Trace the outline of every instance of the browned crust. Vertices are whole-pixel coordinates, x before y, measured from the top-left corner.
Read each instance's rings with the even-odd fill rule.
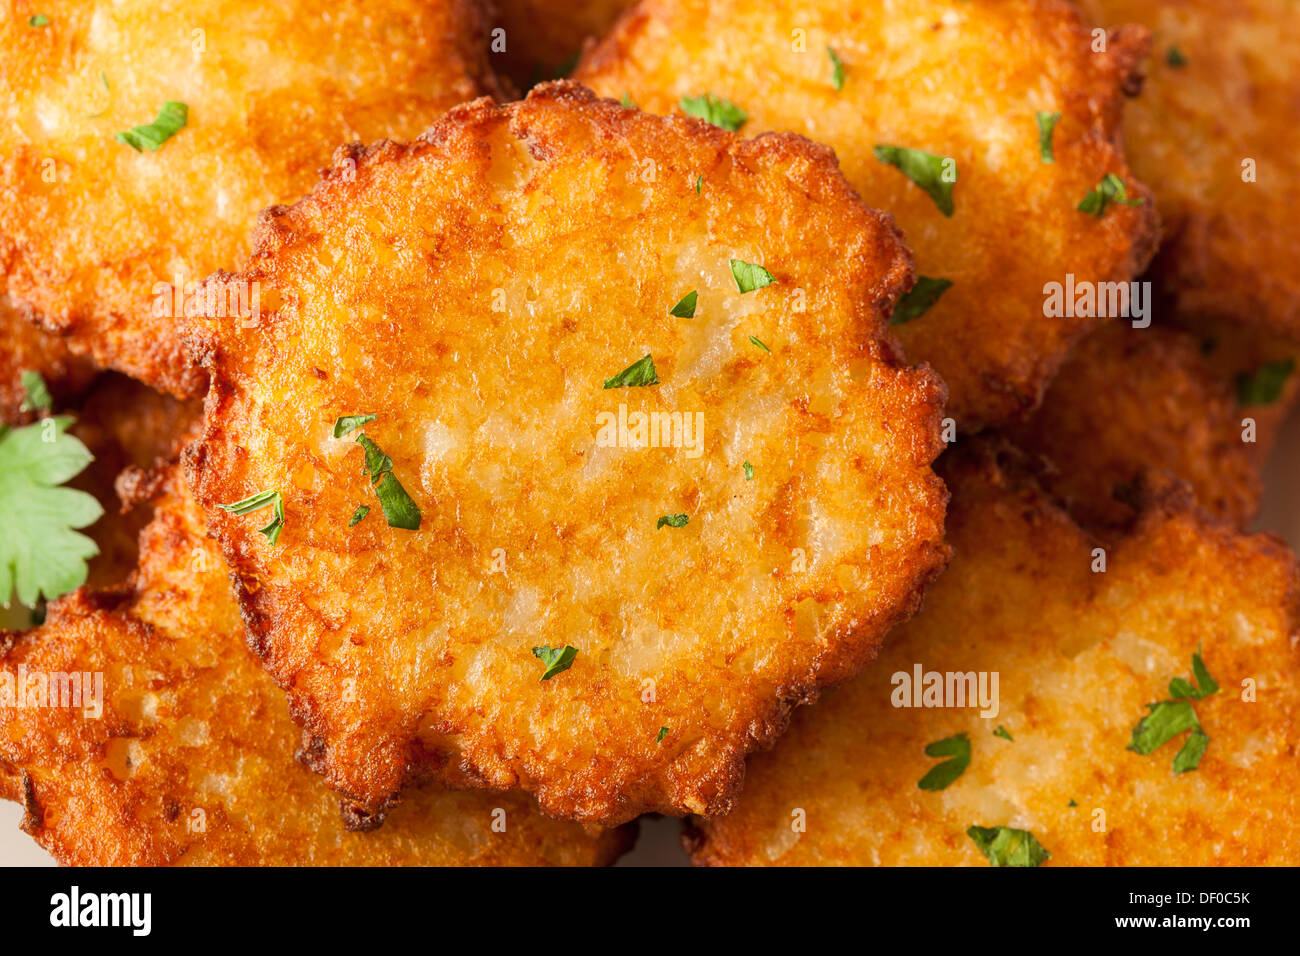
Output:
[[[298,689],[293,655],[276,647],[293,638],[280,624],[289,601],[273,584],[245,527],[225,520],[214,505],[242,496],[237,475],[246,453],[226,423],[238,420],[245,401],[236,356],[228,352],[215,325],[192,336],[192,352],[212,376],[202,437],[186,459],[190,478],[237,578],[236,593],[254,651],[291,698],[293,715],[304,729],[307,759],[355,807],[350,818],[368,827],[390,807],[401,788],[430,775],[456,786],[501,786],[479,770],[464,741],[458,754],[417,741],[408,731],[363,765],[335,753],[333,719]],[[513,783],[535,793],[547,813],[611,826],[648,811],[680,815],[690,806],[704,806],[708,813],[726,812],[743,777],[745,754],[777,739],[795,706],[814,700],[822,687],[847,679],[874,656],[882,634],[915,611],[927,584],[947,560],[948,550],[939,540],[919,540],[896,580],[896,591],[886,607],[863,609],[830,640],[830,648],[801,671],[783,674],[774,698],[754,704],[737,739],[707,730],[705,754],[675,765],[660,759],[619,764],[621,783],[583,778],[580,786],[520,772]],[[627,128],[667,124],[711,145],[735,164],[780,163],[800,188],[860,219],[864,232],[879,237],[852,262],[852,271],[866,278],[857,294],[870,356],[897,382],[879,399],[891,403],[886,417],[892,431],[911,436],[910,465],[924,468],[942,449],[939,433],[944,387],[928,369],[907,369],[892,341],[876,339],[897,295],[911,282],[911,268],[890,217],[866,209],[848,184],[836,173],[832,151],[795,135],[773,134],[744,142],[711,125],[684,118],[659,118],[623,108],[573,83],[557,82],[536,87],[525,102],[530,110],[561,106],[583,110],[591,120],[595,135],[617,137]],[[259,225],[254,256],[237,280],[270,282],[278,275],[277,256],[311,239],[313,210],[343,205],[365,189],[374,170],[470,144],[492,127],[505,121],[526,132],[528,115],[519,104],[502,107],[483,99],[457,107],[410,146],[389,142],[342,150],[314,192],[295,206],[268,209]],[[942,483],[931,474],[920,492],[930,508],[947,500]],[[891,264],[884,272],[867,267],[883,261]],[[262,318],[273,327],[280,320],[273,314]],[[532,149],[545,150],[545,142],[529,142]]]

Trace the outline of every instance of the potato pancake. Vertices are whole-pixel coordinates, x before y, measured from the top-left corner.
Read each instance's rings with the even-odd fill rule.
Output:
[[[689,838],[696,863],[719,865],[1038,865],[1208,866],[1300,863],[1300,690],[1297,683],[1298,570],[1294,556],[1272,535],[1245,536],[1194,513],[1185,494],[1153,502],[1133,534],[1105,552],[1104,572],[1092,542],[1037,489],[985,453],[946,458],[941,469],[954,494],[947,527],[956,556],[927,595],[924,610],[899,630],[877,662],[851,683],[797,714],[788,735],[772,751],[751,759],[745,792],[730,816],[697,823]]]
[[[929,362],[949,385],[949,411],[964,432],[1024,417],[1035,405],[1075,339],[1104,320],[1087,308],[1057,310],[1049,305],[1048,284],[1129,281],[1144,268],[1156,244],[1157,221],[1148,190],[1133,178],[1120,147],[1121,105],[1147,44],[1141,28],[1091,34],[1071,4],[1055,0],[927,0],[907,3],[804,0],[761,4],[737,0],[648,0],[627,13],[603,42],[585,55],[574,77],[606,96],[626,97],[646,111],[701,114],[751,136],[764,130],[794,131],[834,147],[845,175],[869,205],[894,215],[916,257],[919,290],[892,319],[909,360]]]
[[[941,447],[942,384],[927,370],[904,366],[884,323],[911,278],[909,257],[890,221],[859,202],[825,148],[786,134],[745,141],[701,121],[651,116],[558,81],[503,109],[483,100],[456,109],[413,144],[341,152],[329,177],[298,205],[269,212],[247,269],[212,285],[218,301],[234,286],[259,287],[265,308],[256,329],[218,318],[196,344],[214,381],[191,463],[196,491],[239,579],[238,595],[256,653],[291,698],[316,767],[373,822],[406,784],[429,776],[459,785],[528,790],[554,815],[613,825],[645,811],[714,813],[726,808],[740,782],[744,755],[780,733],[792,707],[866,664],[886,630],[914,611],[923,587],[947,557],[941,530],[946,491],[929,466]]]

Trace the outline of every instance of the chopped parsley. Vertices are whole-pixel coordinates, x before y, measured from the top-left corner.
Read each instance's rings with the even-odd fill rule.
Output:
[[[576,647],[566,645],[562,647],[537,646],[532,648],[532,654],[546,665],[540,681],[545,681],[570,668],[579,651]]]
[[[695,314],[698,295],[697,291],[691,291],[681,298],[671,310],[669,314],[676,317],[687,318],[693,318]]]
[[[377,415],[371,414],[345,416],[337,418],[333,428],[333,437],[337,439],[343,437],[350,432],[376,419]]]
[[[164,103],[153,123],[135,127],[129,131],[116,133],[115,140],[129,146],[138,152],[142,150],[157,151],[169,139],[187,125],[188,107],[182,103],[171,101]]]
[[[879,161],[894,166],[931,197],[944,216],[951,217],[954,212],[953,192],[954,181],[945,181],[945,164],[951,162],[950,158],[920,150],[888,145],[877,145],[872,152]],[[955,161],[952,168],[955,172]]]
[[[681,528],[686,526],[689,521],[688,515],[684,513],[660,516],[656,525],[656,530],[666,526],[674,528]]]
[[[771,350],[768,346],[756,337],[749,334],[748,338],[751,344],[770,354]]]
[[[366,517],[371,510],[369,506],[362,505],[357,507],[348,523],[348,527],[353,527]]]
[[[658,733],[656,741],[658,743],[662,742],[669,732],[669,728],[666,726],[661,726]]]
[[[1054,163],[1053,140],[1054,128],[1063,115],[1059,112],[1039,112],[1035,114],[1039,134],[1039,147],[1041,162],[1046,163]]]
[[[729,259],[731,273],[741,295],[771,285],[776,281],[774,276],[763,266],[736,259]]]
[[[912,289],[898,300],[888,324],[895,325],[907,323],[921,316],[930,309],[953,283],[949,279],[918,276],[916,283]]]
[[[627,387],[642,387],[660,384],[657,375],[652,356],[648,354],[641,359],[637,361],[613,377],[604,380],[603,388],[607,389]]]
[[[826,52],[831,64],[831,84],[836,91],[842,90],[844,85],[845,71],[843,62],[834,49],[828,45],[826,48]]]
[[[46,441],[48,425],[43,422],[17,428],[0,427],[0,528],[0,606],[9,607],[12,596],[28,607],[36,606],[42,596],[52,600],[84,584],[87,576],[86,560],[100,552],[94,541],[74,530],[91,525],[104,511],[93,495],[61,485],[81,472],[94,458],[85,446],[67,431],[74,419],[70,416],[53,417],[53,441]]]
[[[993,867],[1038,867],[1049,858],[1050,854],[1029,831],[1004,827],[989,828],[972,825],[966,832]]]
[[[689,116],[704,120],[709,123],[734,133],[739,131],[749,118],[747,113],[729,100],[707,92],[697,97],[683,96],[680,101],[680,108]]]
[[[29,27],[36,28],[47,27],[50,23],[49,16],[42,14],[38,14],[29,17],[28,22]]]
[[[995,731],[993,732],[994,736],[1000,737],[1008,741],[1013,741],[1012,735],[1006,730],[1004,726],[999,725]]]
[[[1167,64],[1171,67],[1177,69],[1185,67],[1188,63],[1188,59],[1177,46],[1170,46],[1167,52],[1166,59]]]
[[[1107,173],[1094,189],[1089,192],[1077,206],[1078,210],[1101,218],[1109,204],[1139,205],[1145,201],[1141,198],[1133,199],[1127,198],[1125,182],[1113,173]]]
[[[1192,701],[1201,700],[1217,692],[1220,687],[1209,673],[1198,649],[1191,659],[1195,684],[1181,677],[1172,678],[1168,688],[1171,699],[1146,705],[1149,711],[1134,727],[1128,749],[1147,756],[1176,736],[1187,731],[1191,732],[1173,760],[1174,773],[1184,773],[1197,768],[1210,740],[1201,725]]]
[[[960,777],[970,764],[971,756],[971,746],[967,733],[961,733],[930,744],[923,750],[928,757],[950,757],[932,768],[921,778],[917,785],[920,789],[931,791],[943,790]]]
[[[1069,808],[1074,808],[1078,806],[1077,802],[1072,798],[1067,805]]]
[[[1295,362],[1292,357],[1280,361],[1264,363],[1251,373],[1241,373],[1236,380],[1238,401],[1241,405],[1268,404],[1276,402],[1280,397],[1287,381],[1294,370]]]
[[[636,108],[636,104],[632,99],[629,94],[625,93],[620,97],[620,104],[625,108]]]
[[[754,479],[754,467],[746,460],[743,464],[743,468],[746,480],[748,481]]]
[[[704,178],[702,174],[698,174],[696,179],[695,186],[695,190],[698,196],[701,194]]]
[[[422,518],[420,511],[392,471],[393,462],[372,439],[362,433],[355,440],[364,450],[363,474],[368,474],[389,527],[418,531]]]
[[[285,514],[282,495],[279,490],[264,490],[232,504],[219,504],[218,507],[237,516],[253,513],[269,506],[274,510],[272,520],[262,528],[258,529],[268,540],[272,546],[276,545],[285,522]]]
[[[53,406],[53,399],[43,378],[38,371],[24,370],[21,374],[21,382],[25,392],[25,396],[20,406],[21,412],[47,410]]]

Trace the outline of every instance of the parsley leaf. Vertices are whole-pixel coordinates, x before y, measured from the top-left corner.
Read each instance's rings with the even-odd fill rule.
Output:
[[[333,428],[333,438],[341,438],[350,432],[376,419],[377,415],[371,414],[345,416],[337,418]]]
[[[966,832],[993,867],[1038,867],[1049,858],[1050,854],[1029,831],[1004,827],[989,828],[972,825]]]
[[[669,728],[666,726],[662,726],[659,730],[656,742],[660,744],[669,732]]]
[[[1175,68],[1181,68],[1186,66],[1188,62],[1187,58],[1177,46],[1172,46],[1167,50],[1166,61],[1169,66]]]
[[[362,505],[357,507],[348,524],[349,527],[353,527],[366,517],[371,510],[369,506]]]
[[[748,336],[750,342],[755,346],[770,354],[771,350],[768,346],[756,337],[752,335]]]
[[[562,647],[539,646],[531,648],[533,655],[544,662],[546,667],[539,681],[545,681],[570,668],[579,651],[576,647],[566,645]]]
[[[1101,218],[1109,204],[1139,205],[1145,201],[1141,199],[1128,199],[1124,181],[1112,173],[1107,173],[1095,189],[1090,191],[1077,206],[1078,210]]]
[[[1012,735],[1006,730],[1004,726],[999,725],[994,732],[994,736],[1000,737],[1008,741],[1013,741]]]
[[[625,108],[636,108],[636,105],[628,93],[624,93],[620,99],[620,104]]]
[[[918,276],[916,283],[912,289],[898,300],[888,324],[895,325],[907,323],[921,316],[932,307],[953,283],[949,279]]]
[[[1134,728],[1128,749],[1147,756],[1180,733],[1191,730],[1191,733],[1173,760],[1174,773],[1188,772],[1197,768],[1210,740],[1202,728],[1192,702],[1209,696],[1219,691],[1219,685],[1208,672],[1198,648],[1191,659],[1196,685],[1179,676],[1170,681],[1169,690],[1172,699],[1146,705],[1150,713],[1140,719]]]
[[[831,83],[834,89],[838,91],[842,90],[844,85],[845,71],[843,62],[834,49],[827,45],[826,52],[831,64]]]
[[[745,294],[770,285],[776,281],[774,276],[762,266],[737,259],[730,259],[729,263],[733,278],[741,294]]]
[[[745,475],[747,481],[753,479],[754,475],[754,467],[746,460],[743,464],[743,468]]]
[[[235,515],[240,516],[255,512],[269,506],[273,509],[272,521],[258,531],[266,537],[272,546],[276,545],[285,522],[285,515],[282,494],[277,490],[265,490],[235,503],[227,504],[218,504],[218,507]]]
[[[914,183],[929,195],[944,216],[950,217],[954,214],[953,189],[955,182],[955,162],[946,157],[920,150],[887,145],[877,145],[872,152],[879,161],[896,167]],[[945,164],[952,162],[953,181],[945,181]]]
[[[45,27],[49,25],[50,21],[48,16],[43,14],[38,14],[29,17],[28,22],[29,27],[36,28]]]
[[[631,365],[616,375],[604,381],[603,388],[607,389],[627,387],[643,387],[660,384],[652,356],[648,354],[641,359]]]
[[[1054,163],[1053,140],[1054,128],[1063,115],[1059,112],[1043,112],[1039,111],[1035,115],[1039,131],[1039,142],[1040,158],[1043,163]]]
[[[684,513],[679,514],[665,515],[659,518],[656,526],[656,530],[667,526],[675,528],[681,528],[686,526],[689,521],[688,515]]]
[[[704,178],[702,174],[698,174],[695,184],[695,190],[698,196],[701,194]]]
[[[931,791],[943,790],[960,777],[970,764],[971,756],[971,747],[967,733],[960,733],[954,736],[929,744],[924,751],[927,756],[951,758],[931,768],[917,784],[920,789]]]
[[[49,410],[53,404],[53,399],[43,378],[37,371],[25,370],[21,372],[21,382],[25,392],[25,396],[20,406],[20,411],[25,412],[30,411]]]
[[[698,295],[697,291],[691,291],[681,298],[671,310],[669,314],[676,317],[687,318],[693,318],[695,314]]]
[[[683,96],[680,101],[680,109],[689,116],[704,120],[709,123],[734,133],[739,131],[749,118],[747,113],[729,100],[707,92],[698,97]]]
[[[1295,362],[1291,357],[1281,361],[1264,363],[1251,373],[1241,373],[1236,380],[1238,401],[1240,405],[1262,404],[1272,404],[1280,398],[1288,379],[1294,370]]]
[[[362,433],[354,440],[364,448],[365,456],[363,475],[368,473],[389,527],[418,531],[422,517],[418,508],[392,472],[393,462],[372,439]]]
[[[170,101],[163,104],[156,119],[151,124],[134,127],[131,131],[120,132],[115,135],[115,140],[129,146],[138,152],[142,150],[157,151],[169,139],[187,125],[188,107],[182,103]]]
[[[69,416],[60,416],[13,430],[0,427],[0,526],[4,529],[0,537],[0,606],[8,607],[14,593],[21,604],[34,607],[42,596],[50,601],[83,585],[87,575],[86,560],[100,552],[94,541],[74,530],[91,525],[104,511],[94,497],[84,491],[58,486],[80,473],[94,458],[83,443],[66,432],[74,420]]]

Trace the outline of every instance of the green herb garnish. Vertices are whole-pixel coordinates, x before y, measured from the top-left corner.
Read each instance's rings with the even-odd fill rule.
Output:
[[[543,661],[546,667],[539,681],[545,681],[570,668],[579,651],[576,647],[566,645],[562,647],[537,646],[532,648],[532,654],[537,658]]]
[[[1141,199],[1128,199],[1124,181],[1112,173],[1107,173],[1095,189],[1090,191],[1076,208],[1082,212],[1101,217],[1110,204],[1140,205],[1145,201]]]
[[[756,337],[750,334],[747,339],[755,346],[770,354],[771,350],[768,346]]]
[[[966,832],[994,867],[1038,867],[1049,858],[1050,854],[1029,831],[1003,827],[990,828],[971,826]]]
[[[362,505],[357,507],[348,523],[348,527],[353,527],[366,517],[371,510],[369,506]]]
[[[697,97],[683,96],[680,101],[681,110],[689,116],[704,120],[709,123],[731,132],[738,132],[748,119],[748,114],[729,100],[707,92]]]
[[[1177,46],[1172,46],[1167,50],[1166,61],[1169,66],[1177,69],[1185,67],[1188,63],[1188,59]]]
[[[668,526],[674,528],[681,528],[686,526],[689,521],[688,515],[684,513],[661,516],[657,521],[656,530]]]
[[[773,275],[763,266],[732,258],[729,263],[732,274],[740,293],[745,294],[770,285],[776,281]]]
[[[163,105],[153,123],[135,127],[130,131],[116,133],[115,140],[129,146],[138,152],[142,150],[157,151],[169,139],[187,125],[188,107],[182,103],[170,101]]]
[[[912,289],[897,301],[889,325],[897,325],[909,322],[921,316],[932,307],[953,283],[949,279],[918,276],[916,283]]]
[[[237,516],[249,514],[267,507],[273,508],[273,519],[263,528],[258,529],[268,540],[272,546],[276,545],[285,522],[285,514],[282,495],[279,490],[265,490],[232,504],[219,504],[218,507]]]
[[[743,468],[746,480],[752,480],[754,476],[754,468],[747,460],[743,464]]]
[[[1054,163],[1053,140],[1054,128],[1063,115],[1059,112],[1040,112],[1035,114],[1039,132],[1039,142],[1040,158],[1043,163]]]
[[[951,758],[931,768],[917,784],[920,789],[931,791],[943,790],[960,777],[970,764],[971,756],[971,747],[967,733],[960,733],[951,737],[929,744],[924,751],[927,756]]]
[[[1000,737],[1008,741],[1013,741],[1012,735],[1000,724],[994,732],[994,736]]]
[[[950,158],[920,150],[887,145],[877,145],[872,152],[879,161],[894,166],[931,197],[942,214],[949,217],[954,214],[953,187],[955,183],[955,163]],[[947,163],[952,163],[953,181],[946,181],[945,172]]]
[[[676,317],[687,318],[693,318],[695,314],[698,295],[697,291],[691,291],[681,298],[671,310],[669,314]]]
[[[35,28],[39,28],[48,26],[50,22],[49,17],[43,14],[38,14],[29,17],[28,22],[29,27]]]
[[[51,394],[42,376],[37,371],[23,370],[20,377],[25,396],[20,406],[21,412],[47,410],[53,406],[53,400]]]
[[[376,419],[377,415],[371,414],[345,416],[337,418],[333,428],[333,437],[337,439],[343,437],[350,432]]]
[[[662,726],[659,730],[656,742],[660,744],[669,732],[669,728],[666,726]]]
[[[1191,732],[1172,762],[1175,774],[1196,770],[1210,740],[1201,725],[1192,701],[1203,699],[1217,692],[1219,687],[1206,668],[1199,649],[1191,658],[1195,684],[1179,676],[1171,680],[1168,688],[1171,699],[1146,705],[1149,711],[1134,727],[1128,749],[1143,755],[1148,755],[1179,734],[1187,731]]]
[[[1253,372],[1240,374],[1236,379],[1238,401],[1241,405],[1264,404],[1271,404],[1277,401],[1281,396],[1287,381],[1294,370],[1295,362],[1292,357],[1280,361],[1264,363]]]
[[[826,46],[826,52],[831,64],[831,84],[835,90],[839,91],[843,89],[845,76],[845,69],[842,60],[833,48]]]
[[[652,356],[648,354],[641,359],[637,361],[616,375],[604,381],[603,388],[607,389],[627,387],[642,387],[660,384],[657,375]]]
[[[393,462],[372,439],[362,433],[354,440],[364,448],[365,456],[362,474],[369,474],[372,486],[379,500],[388,526],[408,530],[419,530],[422,518],[418,508],[392,472]]]

